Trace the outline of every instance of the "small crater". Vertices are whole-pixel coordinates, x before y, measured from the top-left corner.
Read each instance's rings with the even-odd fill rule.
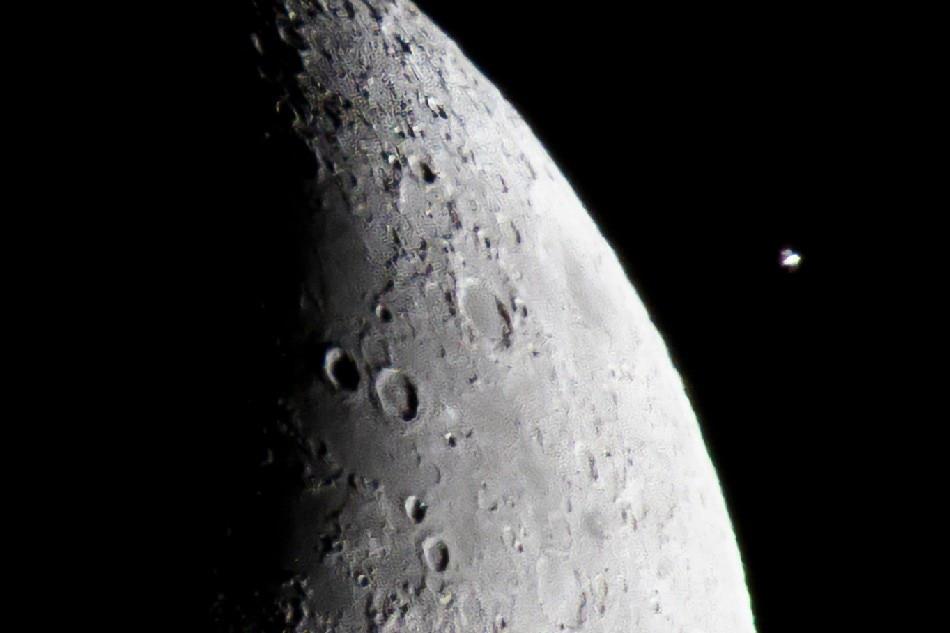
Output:
[[[368,0],[362,0],[363,4],[369,11],[371,16],[377,24],[381,24],[383,18],[382,15],[376,7]]]
[[[462,224],[458,215],[455,202],[451,200],[447,202],[447,208],[450,219],[452,223],[453,228],[458,229],[462,228]]]
[[[261,40],[259,35],[253,32],[250,37],[252,44],[259,55],[263,55],[264,52]]]
[[[595,482],[599,480],[599,475],[595,457],[591,456],[588,456],[588,461],[589,473],[591,480]]]
[[[422,163],[421,168],[423,180],[428,184],[434,183],[437,177],[436,175],[427,163]]]
[[[396,34],[395,38],[397,42],[400,46],[403,53],[412,54],[412,51],[410,43],[398,34]]]
[[[413,495],[408,497],[405,502],[404,507],[407,516],[416,524],[421,523],[425,517],[427,509],[427,505],[423,502]]]
[[[376,392],[379,400],[385,412],[391,416],[400,418],[405,421],[409,421],[415,418],[418,412],[418,397],[416,388],[406,374],[397,369],[387,368],[380,371],[375,383]]]
[[[308,44],[302,35],[296,30],[292,24],[286,21],[280,21],[278,24],[278,35],[283,42],[292,47],[299,50],[304,50],[308,48]]]
[[[496,298],[496,308],[500,317],[501,317],[504,322],[504,326],[502,328],[502,342],[505,347],[510,347],[511,345],[512,324],[510,315],[504,304]]]
[[[512,344],[513,330],[513,325],[510,313],[504,303],[496,297],[488,287],[479,282],[471,282],[463,285],[460,302],[464,313],[468,318],[477,332],[490,340],[500,344],[504,348],[510,348]]]
[[[447,568],[449,561],[449,553],[448,548],[442,540],[433,538],[429,538],[423,544],[423,551],[425,562],[430,569],[436,572],[443,572]]]
[[[516,244],[521,244],[522,240],[521,234],[519,230],[513,221],[509,222],[514,235]]]
[[[356,364],[350,355],[338,347],[332,347],[327,350],[324,359],[324,371],[327,378],[334,387],[334,388],[349,391],[355,391],[358,387],[360,378]]]
[[[389,323],[393,320],[393,316],[390,310],[385,306],[380,304],[376,306],[375,313],[380,320],[385,323]]]
[[[444,293],[443,297],[445,301],[448,305],[449,312],[451,316],[455,316],[456,312],[455,305],[455,301],[452,292],[447,289]]]
[[[439,117],[443,119],[447,119],[448,117],[442,104],[438,100],[431,97],[427,97],[426,102],[427,105],[432,112],[434,116]]]

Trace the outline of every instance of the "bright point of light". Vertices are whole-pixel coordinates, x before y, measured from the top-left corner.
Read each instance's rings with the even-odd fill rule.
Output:
[[[781,251],[780,256],[780,262],[783,267],[789,270],[795,270],[801,265],[802,258],[798,253],[791,249],[787,248]]]

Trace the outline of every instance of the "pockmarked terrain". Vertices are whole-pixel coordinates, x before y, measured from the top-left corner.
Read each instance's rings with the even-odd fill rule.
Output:
[[[218,631],[265,630],[320,633],[419,632],[749,633],[755,631],[740,557],[721,491],[694,414],[666,348],[614,253],[569,185],[518,113],[445,35],[411,3],[403,0],[289,0],[281,3],[258,2],[259,28],[249,36],[260,57],[261,81],[273,87],[282,143],[298,152],[302,179],[292,203],[272,212],[291,214],[298,232],[286,245],[300,265],[293,320],[280,342],[288,372],[280,377],[278,413],[268,420],[261,476],[271,482],[261,494],[276,496],[272,522],[273,573],[237,590],[223,581],[211,613]],[[220,573],[240,565],[237,552]]]

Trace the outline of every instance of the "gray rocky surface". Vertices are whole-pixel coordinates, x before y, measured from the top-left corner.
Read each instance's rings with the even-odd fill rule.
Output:
[[[265,58],[274,46],[301,61],[295,72],[277,75],[289,124],[316,160],[304,208],[299,319],[291,341],[300,359],[282,398],[281,443],[266,466],[291,472],[283,497],[282,583],[272,592],[273,609],[281,629],[300,633],[435,632],[748,633],[754,628],[738,550],[720,489],[693,411],[662,340],[609,245],[525,122],[447,37],[408,1],[286,1],[270,33],[258,33],[255,39]],[[241,611],[221,595],[220,613]]]

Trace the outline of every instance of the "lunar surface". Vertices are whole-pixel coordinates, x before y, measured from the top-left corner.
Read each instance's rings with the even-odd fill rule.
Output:
[[[278,482],[261,493],[277,496],[272,521],[273,572],[244,594],[222,589],[212,609],[216,631],[503,633],[745,633],[755,631],[740,556],[721,491],[694,413],[662,340],[608,243],[526,123],[452,42],[412,4],[404,0],[290,0],[274,4],[260,2],[260,27],[252,38],[287,138],[299,149],[305,178],[292,210],[301,230],[293,249],[301,270],[294,318],[282,343],[290,370],[280,380],[279,414],[269,424],[262,476]]]

